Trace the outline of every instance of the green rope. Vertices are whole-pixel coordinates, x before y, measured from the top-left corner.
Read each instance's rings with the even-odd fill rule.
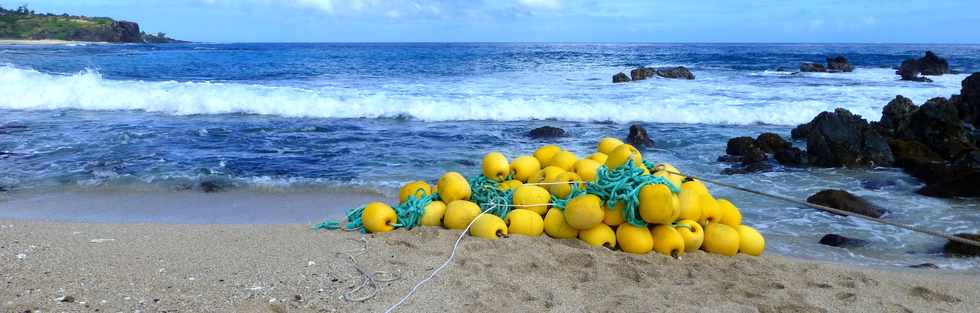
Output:
[[[501,183],[491,180],[483,175],[478,175],[470,180],[471,194],[470,200],[480,206],[484,210],[493,207],[487,212],[505,219],[511,208],[514,188],[505,191],[500,190],[499,185]],[[507,179],[512,178],[512,173]]]
[[[614,209],[618,201],[624,204],[622,214],[624,221],[636,226],[647,226],[646,222],[639,217],[638,210],[639,203],[638,198],[639,192],[644,186],[652,184],[663,184],[673,193],[680,193],[679,188],[663,177],[648,175],[643,175],[643,168],[636,166],[633,160],[629,160],[626,164],[614,170],[609,170],[607,166],[603,165],[598,169],[596,182],[587,185],[587,192],[595,195],[604,200],[607,208]]]
[[[434,193],[426,195],[423,189],[420,188],[404,202],[392,208],[396,211],[398,222],[392,225],[397,228],[402,228],[411,229],[419,224],[426,208],[434,199],[438,199],[438,194]],[[352,208],[347,210],[345,218],[347,222],[345,230],[358,230],[365,234],[367,231],[364,227],[362,219],[364,210],[366,206]],[[328,219],[314,226],[313,230],[332,230],[341,229],[340,222]]]
[[[587,188],[580,188],[578,182],[572,182],[570,191],[566,197],[562,198],[552,195],[551,198],[552,207],[556,208],[563,211],[569,201],[581,195],[586,194]],[[587,182],[586,185],[591,184]]]

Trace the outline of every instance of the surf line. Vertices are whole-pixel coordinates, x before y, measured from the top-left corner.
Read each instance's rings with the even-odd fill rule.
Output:
[[[683,174],[668,170],[658,165],[657,170],[662,170],[670,174],[686,177],[733,189],[766,197],[817,209],[841,215],[854,217],[874,222],[908,230],[965,244],[977,247],[980,247],[980,241],[973,240],[957,236],[950,235],[926,229],[873,217],[857,213],[842,210],[818,204],[811,203],[788,197],[772,194],[735,185],[685,174]]]

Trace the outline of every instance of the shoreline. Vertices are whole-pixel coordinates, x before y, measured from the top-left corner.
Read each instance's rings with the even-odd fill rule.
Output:
[[[459,231],[425,227],[377,235],[337,231],[313,232],[308,225],[285,224],[273,225],[92,224],[0,219],[0,282],[7,286],[0,290],[0,311],[90,311],[141,311],[340,312],[381,311],[399,300],[411,287],[447,258]],[[874,268],[799,259],[776,255],[723,257],[695,251],[678,260],[655,254],[635,255],[588,246],[579,241],[513,236],[505,240],[489,241],[468,237],[463,240],[454,262],[410,298],[398,311],[639,311],[654,307],[665,311],[800,312],[858,312],[929,311],[972,312],[980,303],[980,273],[973,271]],[[351,253],[364,271],[389,271],[401,279],[379,283],[383,287],[377,296],[364,302],[347,302],[339,298],[360,280],[347,254]],[[366,239],[367,251],[360,251],[362,237]]]
[[[78,41],[59,40],[53,39],[31,40],[33,39],[0,39],[0,45],[54,45],[77,44],[110,44],[107,42],[100,42]]]

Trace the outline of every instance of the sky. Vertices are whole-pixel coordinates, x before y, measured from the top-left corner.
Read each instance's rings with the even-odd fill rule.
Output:
[[[108,0],[0,0],[0,5],[9,9],[26,3],[34,11],[110,17],[139,22],[143,31],[163,32],[176,39],[209,42],[750,42],[933,43],[980,43],[980,0],[787,0],[413,0],[150,0],[130,1]]]

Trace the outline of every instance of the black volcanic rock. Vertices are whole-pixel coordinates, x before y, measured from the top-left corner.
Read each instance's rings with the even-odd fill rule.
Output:
[[[877,218],[883,216],[887,211],[877,207],[866,200],[843,190],[823,190],[806,199],[807,202],[835,208],[841,210],[864,215]]]
[[[624,73],[621,72],[614,75],[613,74],[612,81],[614,83],[618,83],[627,82],[631,81],[630,77],[628,76]]]
[[[952,241],[948,241],[944,248],[945,252],[953,255],[964,256],[980,256],[980,247],[978,247],[961,243]],[[976,241],[980,241],[980,234],[975,234],[962,233],[954,235],[963,238],[970,239]]]
[[[839,56],[832,58],[826,58],[827,66],[827,71],[832,72],[851,72],[854,70],[854,66],[850,64],[847,58],[843,56]]]
[[[917,59],[919,66],[919,70],[922,75],[940,75],[947,74],[951,73],[949,63],[944,59],[939,57],[931,51],[926,51],[924,57]]]
[[[653,140],[649,136],[646,130],[641,126],[637,124],[634,124],[630,126],[628,137],[626,138],[626,142],[638,148],[647,147],[652,148],[655,144]]]
[[[780,164],[788,166],[797,166],[805,164],[805,153],[797,148],[793,147],[791,148],[785,149],[775,153],[774,157]]]
[[[792,144],[787,141],[777,134],[767,132],[759,135],[755,140],[755,144],[763,151],[767,153],[776,153],[783,150],[791,148]]]
[[[800,72],[826,72],[827,70],[824,66],[824,65],[816,63],[812,63],[806,62],[808,63],[801,63],[800,66]]]
[[[807,138],[807,147],[808,163],[819,166],[832,167],[844,166],[848,167],[869,166],[889,166],[893,164],[894,160],[886,140],[871,127],[866,120],[844,109],[839,108],[832,112],[822,112],[809,123],[801,125],[792,131],[793,138]]]
[[[642,67],[631,70],[630,77],[633,80],[642,80],[653,77],[659,77],[675,79],[683,79],[692,80],[696,78],[691,71],[685,67],[681,66],[679,67],[652,68]]]
[[[546,126],[536,128],[530,131],[529,134],[530,137],[535,139],[548,138],[553,138],[562,137],[566,136],[566,131],[560,128],[556,127]]]
[[[827,234],[820,239],[819,243],[824,245],[836,247],[845,248],[862,247],[868,245],[869,242],[865,240],[846,237],[841,235],[833,234]]]
[[[913,59],[908,59],[903,61],[896,74],[900,76],[902,80],[908,81],[927,82],[932,82],[932,80],[928,78],[920,76],[920,65],[917,60]]]

